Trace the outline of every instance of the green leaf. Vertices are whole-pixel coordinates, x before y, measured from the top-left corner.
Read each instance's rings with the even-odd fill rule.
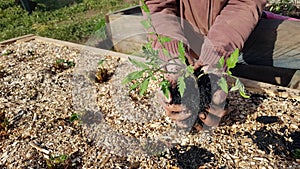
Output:
[[[142,7],[141,5],[142,10],[146,13],[150,13],[150,10],[147,5],[146,5],[144,1],[142,1]]]
[[[154,57],[158,56],[158,50],[156,50],[152,48],[152,44],[150,43],[148,43],[142,47],[143,52],[146,56],[147,58],[145,59],[149,59],[149,57],[152,58],[156,58]]]
[[[142,20],[141,23],[145,29],[148,29],[152,27],[151,22],[148,20]]]
[[[152,76],[151,79],[152,80],[154,81],[158,79],[154,76]]]
[[[228,85],[226,80],[223,76],[218,82],[218,84],[224,92],[228,93]]]
[[[140,86],[140,90],[139,94],[140,96],[144,95],[144,94],[146,91],[148,87],[150,79],[148,78],[146,79],[142,82]]]
[[[101,59],[98,63],[98,65],[99,65],[103,64],[105,59]]]
[[[5,51],[5,53],[3,55],[3,56],[7,56],[13,53],[13,51],[9,50]]]
[[[164,48],[163,47],[162,51],[165,56],[171,58],[171,56],[168,50]]]
[[[62,155],[59,157],[62,162],[65,162],[67,160],[68,156],[66,155]]]
[[[68,61],[67,63],[68,67],[74,67],[75,65],[75,63],[71,61]]]
[[[169,80],[168,82],[165,78],[162,82],[159,83],[161,84],[159,84],[161,88],[161,90],[166,98],[169,99],[170,93],[169,87],[170,85]]]
[[[128,58],[131,63],[140,68],[144,69],[148,69],[149,68],[148,65],[144,63],[131,58]]]
[[[178,48],[179,56],[178,57],[182,64],[186,64],[185,50],[183,42],[179,41],[178,44]]]
[[[250,98],[250,96],[245,93],[245,89],[243,84],[241,83],[239,90],[240,95],[245,98]]]
[[[293,158],[298,159],[300,159],[300,149],[296,149],[292,151],[293,154]]]
[[[280,12],[281,9],[280,6],[277,6],[275,9],[276,12]]]
[[[164,37],[160,36],[160,40],[163,44],[171,41],[171,38],[167,37]]]
[[[79,120],[80,117],[81,116],[76,113],[73,113],[69,119],[70,122],[74,122],[75,120]]]
[[[237,78],[236,79],[235,84],[230,90],[230,91],[234,91],[239,90],[243,88],[243,85],[241,81]]]
[[[186,88],[186,83],[185,85],[184,76],[183,78],[182,76],[178,78],[178,90],[180,94],[181,98],[182,97]]]
[[[224,61],[224,56],[222,56],[219,60],[217,64],[217,68],[222,69],[224,67],[225,59]]]
[[[186,66],[188,67],[186,68],[188,73],[193,74],[194,74],[194,70],[193,66],[189,65],[190,66]]]
[[[232,75],[232,73],[228,68],[227,70],[227,74]]]
[[[138,79],[142,77],[145,70],[141,70],[143,71],[136,71],[129,74],[128,74],[122,82],[122,84],[126,84],[132,81],[133,80],[134,80]]]
[[[228,69],[234,68],[235,67],[237,62],[238,62],[239,51],[237,48],[226,61],[226,66],[227,64]]]
[[[244,89],[240,89],[239,92],[242,97],[246,98],[250,98],[250,96],[246,94]]]
[[[242,82],[237,78],[235,84],[236,85],[232,87],[230,91],[233,91],[238,89],[241,96],[245,98],[250,98],[250,96],[248,96],[245,92],[245,88]]]
[[[57,59],[56,62],[58,64],[62,64],[66,62],[64,59]]]
[[[236,85],[234,86],[230,89],[230,91],[234,91],[239,90],[239,86]]]
[[[130,86],[130,91],[133,90],[134,90],[141,84],[137,83],[134,83],[134,84]]]

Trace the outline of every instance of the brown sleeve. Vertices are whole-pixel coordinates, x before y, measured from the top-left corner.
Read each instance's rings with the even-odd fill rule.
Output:
[[[178,53],[177,49],[178,45],[178,41],[181,41],[187,44],[187,40],[184,36],[181,25],[180,26],[179,15],[179,5],[178,5],[176,0],[145,0],[145,4],[147,5],[150,10],[151,14],[152,23],[155,28],[156,33],[157,33],[164,36],[169,37],[173,40],[165,45],[166,49],[170,52],[175,55]],[[161,48],[161,45],[156,41],[158,40],[154,38],[153,47],[157,49]],[[167,58],[163,58],[164,60]]]
[[[216,63],[221,55],[227,57],[237,48],[242,49],[245,42],[251,33],[254,29],[262,13],[263,8],[266,2],[265,0],[246,0],[242,1],[238,0],[229,0],[227,4],[216,18],[208,33],[207,37],[209,40],[210,44],[204,44],[203,47],[208,48],[204,46],[210,46],[211,43],[219,55],[219,57],[213,56],[206,56],[205,52],[206,53],[211,53],[206,50],[202,50],[200,58],[206,63],[212,64]]]

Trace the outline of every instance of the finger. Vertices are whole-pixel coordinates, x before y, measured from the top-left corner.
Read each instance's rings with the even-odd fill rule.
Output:
[[[201,67],[205,66],[205,64],[203,64],[199,59],[198,61],[194,63],[194,70],[196,70]]]
[[[195,131],[200,131],[204,128],[198,123],[197,122],[194,126],[194,128],[197,130]]]
[[[205,110],[208,112],[210,113],[208,114],[213,114],[214,116],[221,117],[225,116],[227,113],[227,109],[224,109],[220,107],[215,106],[211,106]]]
[[[175,88],[177,85],[177,80],[179,75],[177,74],[167,73],[165,76],[165,77],[169,82],[172,88]]]
[[[166,110],[166,115],[171,119],[177,121],[181,121],[185,120],[191,116],[191,113],[189,112],[183,112],[185,111],[177,112],[171,111],[167,109]]]
[[[225,102],[227,97],[227,93],[222,90],[218,90],[213,94],[212,98],[212,102],[217,105],[219,105]]]
[[[191,113],[179,112],[180,113],[168,112],[166,114],[171,120],[176,121],[183,121],[187,119],[191,116]]]
[[[218,126],[221,119],[220,117],[215,116],[212,114],[208,114],[206,118],[205,119],[201,119],[204,124],[208,126],[214,127]]]
[[[187,110],[186,107],[180,104],[167,104],[164,106],[165,110],[167,110],[173,112],[182,112]]]
[[[182,121],[175,121],[176,125],[180,128],[186,128],[189,126],[187,124]]]
[[[227,109],[223,109],[219,107],[211,106],[211,107],[206,109],[206,112],[202,112],[198,115],[201,120],[205,125],[213,127],[211,126],[218,126],[220,121],[223,116],[227,114],[228,110]]]
[[[207,112],[202,112],[200,113],[199,114],[199,118],[202,120],[206,119],[207,116]]]
[[[172,99],[171,94],[169,94],[167,98],[160,89],[159,91],[158,89],[157,96],[158,103],[162,105],[162,106],[166,106],[165,105],[170,103]]]

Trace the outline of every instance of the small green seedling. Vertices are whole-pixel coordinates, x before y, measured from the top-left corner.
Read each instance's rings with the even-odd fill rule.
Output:
[[[300,159],[300,149],[295,149],[292,154],[293,154],[293,158],[298,159]]]
[[[27,53],[27,55],[32,56],[36,55],[34,54],[36,53],[32,50],[28,50]]]
[[[1,129],[2,127],[6,132],[8,130],[9,122],[7,118],[5,118],[3,122],[0,124],[1,125]]]
[[[75,66],[75,63],[72,61],[67,60],[63,59],[57,59],[54,65],[55,68],[64,70],[67,69],[68,69]]]
[[[11,50],[6,50],[5,52],[4,50],[3,56],[7,56],[13,53],[13,51]]]
[[[100,61],[99,59],[98,66],[99,66],[103,64],[105,60],[106,59],[101,59]]]
[[[0,112],[0,130],[2,130],[7,131],[8,129],[9,123],[8,118],[5,117],[5,113],[4,112]]]
[[[69,155],[59,155],[54,157],[52,156],[48,159],[46,159],[47,166],[49,169],[60,168],[64,168],[69,165],[67,163],[69,157],[67,156]]]
[[[70,116],[69,120],[71,123],[80,119],[80,115],[76,113],[74,113]]]

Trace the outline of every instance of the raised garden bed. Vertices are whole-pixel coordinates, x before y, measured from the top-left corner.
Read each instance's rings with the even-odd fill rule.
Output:
[[[165,116],[163,110],[156,100],[155,96],[157,84],[150,84],[150,88],[145,97],[140,97],[134,92],[129,92],[127,86],[121,84],[122,79],[129,73],[136,69],[127,60],[128,55],[113,52],[37,36],[27,36],[0,43],[0,168],[185,168],[299,168],[300,141],[300,108],[299,91],[244,79],[243,81],[251,98],[247,100],[232,92],[229,97],[229,106],[234,110],[222,119],[220,126],[213,129],[197,132],[187,132],[177,129],[173,123]],[[102,64],[97,64],[102,60]]]

